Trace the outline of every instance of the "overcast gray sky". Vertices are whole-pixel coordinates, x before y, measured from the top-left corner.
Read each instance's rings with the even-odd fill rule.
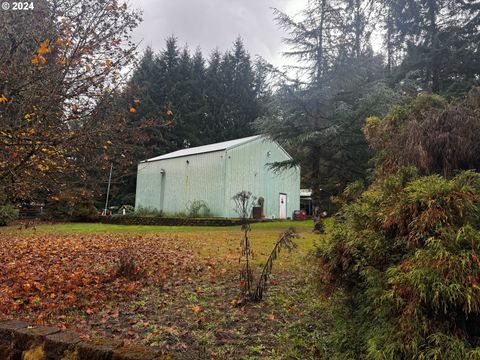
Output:
[[[130,0],[131,6],[143,10],[143,21],[134,33],[134,39],[142,42],[142,48],[150,46],[156,51],[163,48],[167,37],[173,34],[177,37],[181,45],[188,44],[192,51],[199,46],[204,54],[208,54],[217,46],[222,52],[230,48],[236,37],[241,36],[248,50],[252,56],[259,55],[278,67],[287,61],[281,57],[282,46],[281,39],[285,34],[277,27],[273,17],[272,7],[278,8],[290,14],[296,14],[303,6],[307,0]]]

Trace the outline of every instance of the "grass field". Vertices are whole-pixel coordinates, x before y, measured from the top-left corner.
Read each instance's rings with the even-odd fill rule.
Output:
[[[312,222],[277,222],[252,225],[251,239],[254,252],[254,270],[257,277],[279,234],[292,225],[299,233],[298,248],[291,253],[282,253],[275,264],[272,279],[264,301],[257,303],[242,303],[238,275],[241,232],[239,227],[191,227],[133,226],[97,224],[74,224],[40,225],[34,229],[0,228],[0,319],[25,319],[31,323],[50,324],[79,331],[91,340],[109,338],[130,342],[140,342],[158,349],[165,355],[175,359],[217,358],[238,359],[312,359],[322,356],[320,344],[322,316],[321,303],[310,280],[314,266],[309,263],[309,254],[320,237],[311,232]],[[126,278],[118,275],[119,260],[133,258],[138,278]]]
[[[66,224],[44,225],[36,225],[36,232],[41,233],[64,234],[95,233],[166,233],[209,231],[216,231],[220,232],[231,231],[238,232],[238,226],[228,227],[192,226],[154,226],[132,225],[116,225],[96,223],[64,223]],[[278,232],[292,226],[301,232],[310,232],[312,228],[312,221],[284,221],[282,222],[274,222],[256,223],[251,225],[252,230],[276,231]],[[0,228],[0,234],[14,233],[18,230],[18,226],[9,226],[11,227]]]

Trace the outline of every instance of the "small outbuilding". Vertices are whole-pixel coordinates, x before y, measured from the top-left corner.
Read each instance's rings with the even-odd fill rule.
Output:
[[[293,211],[300,208],[300,169],[296,167],[282,170],[272,170],[269,164],[290,160],[290,156],[278,143],[263,136],[259,135],[177,151],[139,162],[138,168],[135,209],[146,208],[161,210],[166,214],[187,213],[193,204],[204,204],[209,210],[209,216],[218,217],[239,217],[235,210],[235,204],[232,198],[239,192],[244,190],[251,192],[253,196],[260,200],[261,209],[257,209],[256,213],[266,218],[277,219],[286,219],[292,217]]]

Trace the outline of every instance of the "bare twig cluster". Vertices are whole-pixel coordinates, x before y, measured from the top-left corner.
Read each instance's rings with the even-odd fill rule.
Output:
[[[268,259],[263,268],[261,275],[254,293],[252,295],[252,300],[257,301],[262,300],[264,292],[266,291],[268,284],[268,280],[273,268],[273,263],[277,258],[283,248],[289,252],[296,248],[297,244],[293,240],[299,237],[295,229],[291,227],[281,234],[274,247]]]

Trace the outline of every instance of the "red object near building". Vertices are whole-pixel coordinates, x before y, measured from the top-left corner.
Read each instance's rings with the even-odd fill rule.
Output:
[[[305,210],[295,210],[293,213],[293,219],[296,220],[306,220],[307,218],[307,214]]]

